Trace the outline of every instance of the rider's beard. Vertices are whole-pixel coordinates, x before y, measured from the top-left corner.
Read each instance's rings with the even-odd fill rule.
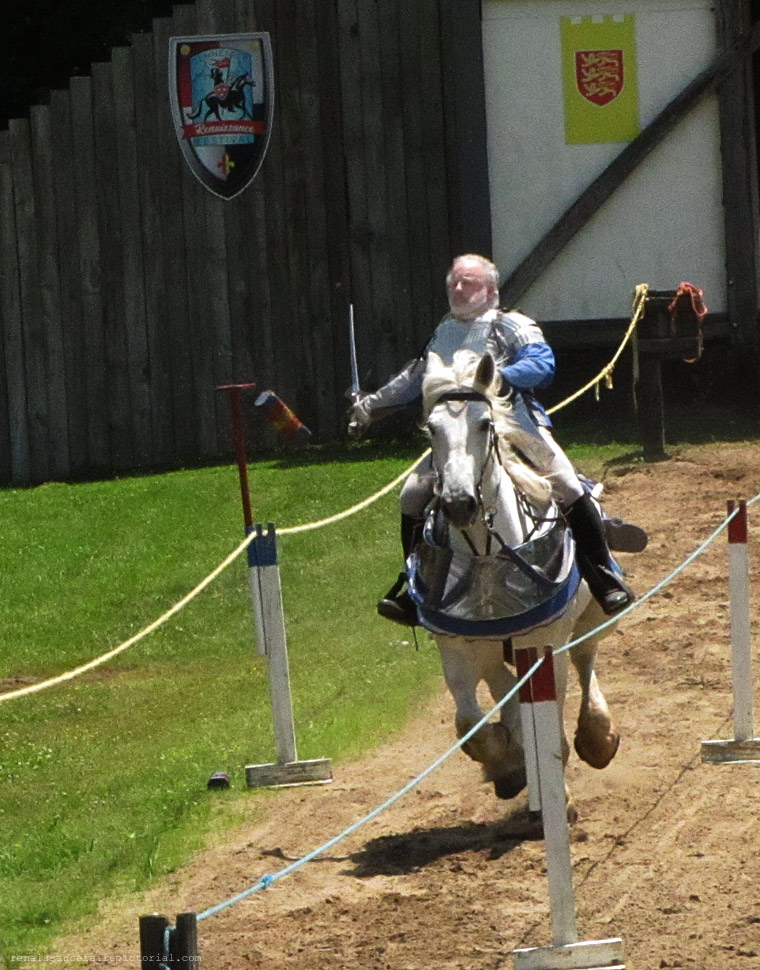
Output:
[[[473,319],[479,316],[489,308],[489,303],[487,291],[479,291],[468,298],[458,294],[452,293],[449,298],[451,312],[459,319]]]

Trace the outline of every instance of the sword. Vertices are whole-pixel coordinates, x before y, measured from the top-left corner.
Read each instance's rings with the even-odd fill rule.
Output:
[[[347,395],[354,404],[362,397],[360,390],[355,339],[354,318],[354,311],[353,304],[350,304],[349,313],[349,336],[351,379],[351,385]]]

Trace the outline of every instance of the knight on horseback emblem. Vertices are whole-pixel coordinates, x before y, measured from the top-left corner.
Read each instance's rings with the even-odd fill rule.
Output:
[[[261,165],[269,140],[273,102],[273,79],[271,46],[268,33],[198,37],[175,37],[170,40],[170,92],[174,125],[182,152],[196,177],[215,194],[227,200],[236,196],[250,183]]]

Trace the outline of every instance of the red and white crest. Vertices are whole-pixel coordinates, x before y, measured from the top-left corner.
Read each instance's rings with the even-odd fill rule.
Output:
[[[172,37],[169,43],[169,76],[172,117],[182,153],[196,177],[213,193],[223,199],[232,199],[245,189],[257,173],[265,155],[271,132],[274,94],[271,41],[268,33]]]
[[[579,50],[575,52],[576,84],[581,95],[593,104],[603,106],[614,100],[622,92],[624,84],[624,64],[623,51],[619,49],[610,50]]]

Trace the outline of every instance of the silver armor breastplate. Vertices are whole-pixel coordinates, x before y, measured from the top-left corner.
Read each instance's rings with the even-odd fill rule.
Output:
[[[455,352],[463,349],[470,350],[481,356],[489,349],[488,342],[491,335],[494,311],[489,311],[485,314],[471,321],[461,321],[451,316],[444,319],[437,328],[427,348],[428,352],[432,351],[442,358],[443,362],[448,366],[452,365]]]

